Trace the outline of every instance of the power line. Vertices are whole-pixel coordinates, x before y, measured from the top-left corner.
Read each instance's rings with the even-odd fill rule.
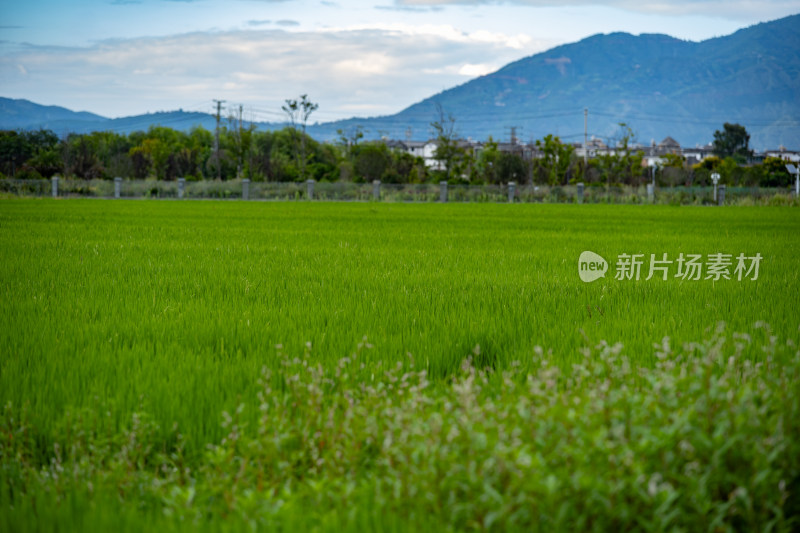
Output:
[[[613,118],[618,120],[631,119],[653,122],[670,123],[688,123],[706,125],[706,124],[715,125],[725,122],[742,122],[756,126],[766,126],[780,124],[798,124],[800,121],[796,119],[782,118],[774,121],[759,119],[752,119],[742,116],[730,116],[715,118],[701,118],[689,115],[667,115],[636,113],[632,114],[622,113],[614,113],[598,111],[592,111],[595,115]]]

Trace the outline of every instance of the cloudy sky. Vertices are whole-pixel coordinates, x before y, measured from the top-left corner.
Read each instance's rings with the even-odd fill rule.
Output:
[[[662,33],[693,41],[729,34],[741,28],[800,12],[800,0],[601,0],[356,0],[0,0],[0,96],[25,99],[114,117],[176,109],[212,112],[212,99],[225,99],[229,106],[243,104],[249,119],[279,121],[282,100],[304,93],[321,105],[311,120],[325,121],[348,117],[391,114],[440,91],[496,69],[516,59],[602,32]]]

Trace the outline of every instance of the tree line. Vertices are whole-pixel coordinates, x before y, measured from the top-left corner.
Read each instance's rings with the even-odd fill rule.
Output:
[[[715,134],[715,155],[691,166],[679,154],[665,154],[660,167],[654,170],[643,166],[644,151],[632,147],[633,131],[623,124],[613,153],[598,153],[585,164],[572,145],[550,134],[530,145],[501,145],[490,138],[477,149],[458,137],[454,119],[440,111],[439,117],[431,125],[437,148],[434,153],[435,165],[430,166],[422,159],[381,141],[365,141],[363,129],[340,130],[336,142],[319,143],[305,132],[305,122],[316,107],[303,96],[300,100],[288,100],[284,110],[291,119],[291,124],[283,129],[272,131],[258,131],[251,127],[221,127],[218,142],[213,132],[197,127],[187,132],[159,126],[127,134],[106,131],[83,134],[71,134],[62,139],[51,131],[0,131],[0,172],[3,177],[26,179],[49,178],[56,175],[85,179],[110,179],[114,178],[174,180],[180,178],[192,180],[249,178],[254,181],[290,182],[303,180],[400,183],[436,183],[443,180],[453,183],[498,184],[511,182],[556,185],[584,182],[589,186],[640,185],[654,180],[661,186],[710,184],[710,175],[715,172],[721,175],[721,182],[733,185],[782,187],[791,185],[792,179],[780,158],[769,158],[757,163],[750,162],[749,137],[742,126],[728,124]]]

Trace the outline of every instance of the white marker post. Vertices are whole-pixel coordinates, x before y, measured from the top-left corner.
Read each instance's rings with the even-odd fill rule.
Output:
[[[714,192],[713,199],[714,203],[717,203],[717,185],[720,179],[720,174],[719,174],[715,172],[711,174],[711,179],[713,183],[714,187]]]

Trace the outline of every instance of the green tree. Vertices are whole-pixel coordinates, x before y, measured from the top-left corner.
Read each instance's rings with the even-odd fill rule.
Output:
[[[720,174],[720,183],[728,185],[738,185],[742,181],[743,175],[743,170],[734,157],[725,157],[717,169]]]
[[[25,166],[26,174],[33,172],[38,178],[39,169],[43,170],[42,175],[56,173],[61,166],[59,162],[55,166],[55,172],[50,172],[54,168],[53,164],[58,157],[58,149],[59,139],[51,130],[24,131],[7,131],[0,131],[0,171],[5,174],[13,176]]]
[[[61,159],[57,147],[49,150],[40,152],[26,162],[23,168],[27,166],[31,168],[36,174],[44,178],[49,178],[60,172],[63,172]]]
[[[663,161],[663,167],[668,168],[683,168],[685,162],[685,158],[679,154],[668,153],[661,157]]]
[[[493,184],[501,183],[498,173],[500,154],[497,142],[496,143],[491,136],[483,146],[478,156],[475,167],[476,181],[484,181]]]
[[[733,157],[738,163],[742,164],[746,162],[748,158],[752,157],[752,152],[749,148],[750,135],[746,131],[745,127],[739,124],[724,123],[722,131],[716,130],[714,134],[713,148],[714,154],[721,158],[729,157]]]
[[[350,161],[353,161],[357,150],[359,141],[364,137],[363,127],[359,124],[354,127],[350,128],[346,131],[343,129],[337,129],[337,134],[340,136],[338,140],[343,152],[344,157]]]
[[[98,149],[99,137],[90,135],[81,135],[73,134],[68,137],[62,148],[65,173],[69,175],[73,175],[85,179],[96,179],[106,177],[106,171],[101,161],[98,156]]]
[[[660,179],[656,179],[660,185],[674,186],[682,184],[688,184],[689,178],[689,174],[685,166],[685,158],[677,154],[667,153],[661,157],[662,163],[660,173]]]
[[[574,147],[568,144],[562,143],[559,137],[548,134],[544,139],[536,141],[535,145],[541,151],[542,157],[537,160],[537,169],[540,179],[551,185],[564,184],[568,181],[567,175],[571,165],[574,151]]]
[[[274,172],[271,154],[275,141],[273,132],[254,132],[251,143],[251,148],[248,159],[248,168],[251,179],[258,181],[274,181]]]
[[[642,165],[644,154],[640,151],[632,151],[629,146],[635,137],[632,129],[625,123],[619,123],[620,129],[620,136],[613,154],[609,153],[598,155],[594,163],[609,186],[613,181],[617,183],[634,184],[641,178],[643,170]]]
[[[153,173],[158,180],[173,180],[196,172],[196,166],[193,161],[194,155],[190,147],[192,143],[191,137],[185,133],[171,128],[157,126],[153,126],[144,134],[139,133],[131,134],[129,140],[135,140],[135,144],[129,149],[128,153],[134,176],[140,179]]]
[[[286,99],[282,109],[289,119],[293,132],[297,134],[297,126],[300,125],[301,129],[299,143],[296,140],[297,135],[294,136],[295,142],[295,155],[300,174],[301,181],[307,178],[305,177],[306,157],[306,147],[307,141],[306,130],[308,119],[312,113],[318,109],[318,104],[312,102],[307,98],[307,94],[302,94],[300,100],[294,99]],[[297,149],[298,143],[300,148]]]
[[[214,136],[211,132],[201,127],[194,127],[189,133],[186,140],[187,146],[191,153],[191,167],[187,172],[198,179],[204,177],[203,169],[204,169],[213,152],[213,148]]]
[[[388,166],[380,177],[381,181],[387,183],[408,183],[416,179],[418,166],[424,166],[424,162],[408,153],[402,150],[396,150],[389,149],[390,161]]]
[[[255,129],[255,125],[251,123],[245,127],[242,115],[242,107],[240,106],[237,115],[232,114],[228,117],[229,127],[225,128],[223,134],[225,138],[225,143],[232,159],[236,165],[236,178],[243,178],[245,171],[246,163],[252,144],[252,136]]]
[[[443,178],[448,181],[453,178],[459,176],[465,153],[464,149],[459,146],[455,124],[455,118],[451,115],[446,115],[441,105],[437,101],[436,106],[438,119],[430,124],[437,144],[434,154],[434,159],[439,163],[439,169],[443,174]]]
[[[129,136],[109,131],[103,132],[93,132],[90,136],[97,151],[97,155],[108,177],[130,177],[132,172],[132,166],[129,155],[129,151],[134,145],[130,140]]]
[[[790,174],[786,168],[786,161],[775,157],[767,157],[761,165],[761,178],[758,185],[768,187],[785,187],[794,184],[794,177]]]
[[[374,143],[366,143],[357,148],[354,164],[359,181],[365,181],[369,182],[381,178],[391,163],[391,156],[387,147],[384,143],[378,142]]]
[[[31,155],[28,147],[23,136],[17,131],[7,130],[0,132],[0,170],[6,175],[15,176],[17,170]]]
[[[497,177],[500,183],[505,183],[512,182],[521,183],[527,179],[528,170],[528,166],[522,156],[516,152],[504,152],[500,153],[497,166]]]
[[[153,162],[150,154],[143,145],[138,145],[130,149],[129,155],[132,165],[133,177],[136,179],[143,179],[147,178],[151,170]]]

